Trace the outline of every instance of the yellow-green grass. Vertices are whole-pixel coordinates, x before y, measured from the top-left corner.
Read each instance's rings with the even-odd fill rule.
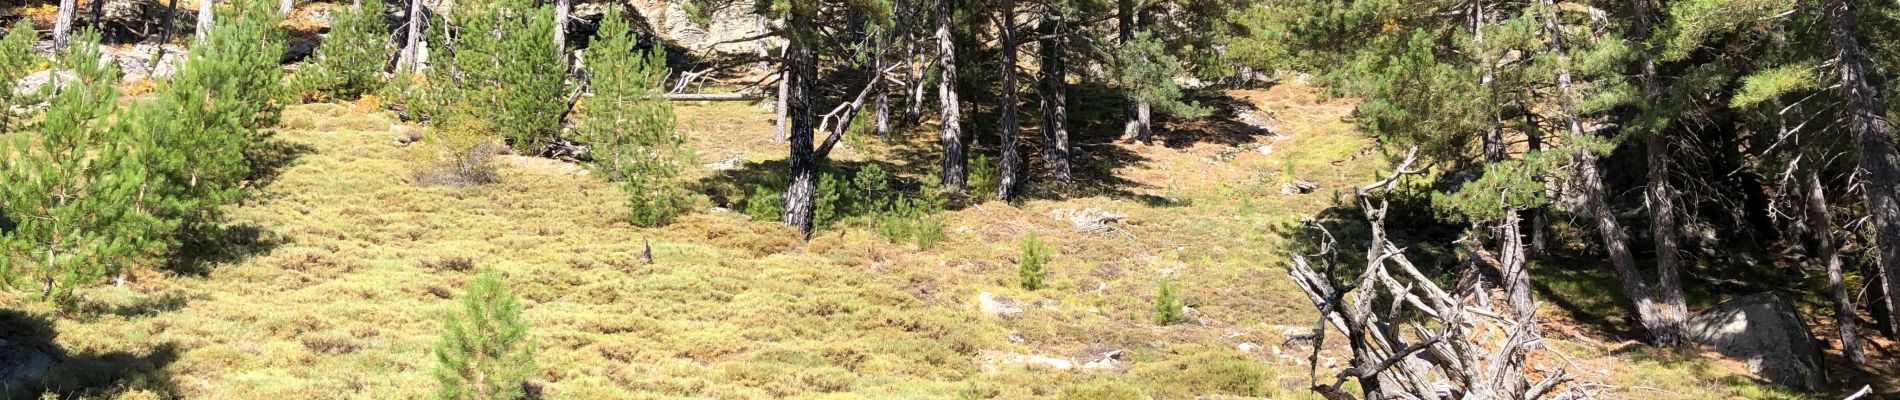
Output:
[[[1014,205],[990,201],[949,212],[948,239],[925,251],[850,226],[819,233],[809,243],[772,221],[751,221],[739,213],[711,211],[715,200],[702,197],[693,211],[667,228],[643,229],[624,223],[624,192],[579,168],[551,160],[499,156],[500,181],[462,189],[411,185],[407,149],[392,144],[391,117],[323,103],[287,109],[278,138],[306,151],[227,213],[233,239],[196,274],[141,272],[124,288],[87,288],[78,312],[60,314],[17,293],[0,293],[0,303],[50,325],[57,345],[73,357],[48,384],[53,391],[98,398],[424,398],[432,395],[432,348],[463,284],[480,269],[498,270],[521,297],[537,350],[534,382],[546,398],[604,399],[621,398],[1193,398],[1204,395],[1308,399],[1304,346],[1283,343],[1286,328],[1311,326],[1315,312],[1284,276],[1285,237],[1303,217],[1336,204],[1335,192],[1371,180],[1387,161],[1344,121],[1350,105],[1315,101],[1307,88],[1284,86],[1241,96],[1288,117],[1272,155],[1206,142],[1177,147],[1113,144],[1140,162],[1102,165],[1125,185],[1097,194],[1044,196]],[[1584,376],[1613,385],[1652,386],[1652,391],[1610,391],[1614,398],[1716,398],[1762,394],[1760,386],[1712,364],[1608,351],[1556,338],[1581,363],[1600,366]],[[770,115],[750,104],[682,104],[681,129],[699,156],[686,175],[698,189],[730,184],[733,174],[697,166],[739,155],[753,165],[783,159],[784,145],[771,142]],[[1090,361],[1086,355],[1117,349],[1129,355],[1112,369],[1054,371],[1008,367],[985,372],[985,355],[1017,353]],[[1016,275],[1017,244],[1032,231],[1054,250],[1042,290],[1023,291]],[[1125,235],[1078,232],[1049,212],[1095,207],[1127,215]],[[891,158],[930,149],[928,134],[838,151],[840,163]],[[1155,286],[1165,276],[1194,310],[1181,325],[1153,325]],[[1005,318],[981,315],[974,300],[982,291],[1017,300],[1026,311]],[[1285,173],[1322,184],[1319,194],[1283,195],[1277,191]],[[922,176],[928,160],[894,162],[905,176]],[[655,264],[640,262],[643,241],[652,242]],[[1344,363],[1340,349],[1329,349],[1329,360]]]

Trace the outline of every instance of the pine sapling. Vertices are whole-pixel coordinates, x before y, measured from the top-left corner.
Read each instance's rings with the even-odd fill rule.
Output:
[[[533,357],[534,345],[528,334],[528,324],[520,318],[520,306],[515,295],[511,293],[500,275],[492,270],[478,276],[470,282],[460,302],[460,309],[449,314],[446,321],[444,336],[435,349],[437,364],[433,374],[440,385],[439,398],[453,400],[519,399],[525,397],[524,383],[535,368]]]

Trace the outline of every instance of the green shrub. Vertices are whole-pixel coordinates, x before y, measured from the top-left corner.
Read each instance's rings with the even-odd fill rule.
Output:
[[[460,302],[460,311],[451,311],[446,320],[444,337],[434,350],[437,364],[433,374],[440,386],[438,398],[459,400],[516,399],[525,397],[523,384],[535,368],[533,357],[534,345],[528,334],[528,325],[521,319],[518,301],[497,272],[487,271],[470,282]]]
[[[1159,283],[1155,306],[1155,323],[1162,325],[1174,324],[1181,321],[1184,306],[1184,302],[1178,298],[1175,290],[1169,280],[1164,279]]]
[[[1021,248],[1021,254],[1018,260],[1019,268],[1019,275],[1022,280],[1022,288],[1029,290],[1036,290],[1043,287],[1043,282],[1046,272],[1044,267],[1051,259],[1050,248],[1039,240],[1035,234],[1031,233],[1023,242]]]
[[[754,220],[763,221],[779,221],[783,216],[785,208],[783,194],[773,185],[763,184],[755,187],[745,199],[745,214]]]
[[[927,186],[920,190],[919,196],[912,198],[908,198],[900,194],[892,194],[885,200],[879,200],[889,207],[872,213],[869,218],[877,233],[895,242],[912,241],[921,249],[927,249],[947,237],[944,232],[948,219],[942,214],[946,201],[940,191],[933,187]],[[924,182],[938,182],[935,176],[925,177]]]
[[[609,178],[621,182],[629,194],[629,220],[636,225],[652,227],[668,224],[685,210],[687,194],[678,177],[682,160],[693,159],[683,147],[683,140],[675,131],[675,115],[670,101],[663,98],[661,87],[667,69],[663,51],[649,51],[643,56],[632,51],[637,41],[630,25],[620,14],[618,8],[609,7],[601,23],[599,36],[587,51],[587,61],[594,95],[585,102],[586,112],[576,129],[590,147],[589,158],[594,168]]]
[[[819,181],[814,194],[815,201],[814,208],[814,226],[818,229],[830,227],[840,219],[843,211],[847,211],[848,207],[844,202],[848,199],[847,194],[848,187],[846,182],[841,181],[832,173],[828,171],[819,173]]]
[[[353,99],[376,90],[382,83],[382,67],[390,55],[388,26],[384,20],[384,3],[380,1],[361,2],[360,8],[342,7],[334,14],[331,29],[313,55],[312,60],[297,71],[292,82],[294,91],[307,100],[323,101]]]
[[[494,181],[498,175],[491,158],[501,149],[496,140],[495,129],[491,123],[467,110],[450,111],[441,122],[424,134],[421,144],[412,154],[411,165],[415,183],[426,186],[435,185],[462,187],[485,184]]]
[[[994,198],[1000,187],[1000,174],[997,166],[987,155],[979,154],[969,163],[969,195],[973,203],[986,199]]]

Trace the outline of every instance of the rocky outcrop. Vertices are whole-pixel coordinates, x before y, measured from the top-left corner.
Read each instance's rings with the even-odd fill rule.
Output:
[[[1688,323],[1691,339],[1728,357],[1746,363],[1751,372],[1773,383],[1805,390],[1814,390],[1825,386],[1825,367],[1819,346],[1812,336],[1810,328],[1791,303],[1772,292],[1766,292],[1735,298],[1711,308],[1692,318]]]

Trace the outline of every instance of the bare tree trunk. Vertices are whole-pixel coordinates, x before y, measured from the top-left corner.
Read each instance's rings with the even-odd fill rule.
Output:
[[[405,37],[406,42],[401,51],[401,66],[397,69],[419,74],[422,67],[421,57],[423,44],[422,35],[422,25],[424,21],[424,9],[422,0],[410,0],[409,5],[407,27]]]
[[[68,41],[70,36],[77,5],[76,0],[61,0],[58,6],[53,33],[52,31],[54,49],[64,49]]]
[[[1039,96],[1041,100],[1042,124],[1042,155],[1052,175],[1065,182],[1072,180],[1067,121],[1064,46],[1066,41],[1060,36],[1064,31],[1056,6],[1045,4],[1039,33],[1045,38],[1040,42],[1041,59],[1039,65]]]
[[[1548,205],[1542,205],[1527,211],[1528,215],[1530,242],[1527,247],[1527,253],[1533,255],[1543,253],[1548,245]],[[1527,148],[1532,152],[1544,150],[1543,138],[1534,113],[1525,113],[1526,125],[1530,127],[1527,131]],[[1536,178],[1542,182],[1542,177]]]
[[[1000,107],[1002,131],[999,145],[1001,152],[998,198],[1006,202],[1015,200],[1018,196],[1017,189],[1019,185],[1021,164],[1017,140],[1018,133],[1017,64],[1018,43],[1014,35],[1014,0],[1000,0],[999,4],[1001,15],[1000,25],[1002,86]]]
[[[1861,365],[1867,361],[1857,333],[1856,307],[1843,280],[1843,263],[1832,225],[1831,214],[1827,201],[1818,166],[1809,172],[1805,178],[1808,194],[1806,212],[1809,225],[1819,245],[1818,255],[1826,265],[1831,292],[1835,305],[1835,314],[1839,337],[1842,341],[1844,354],[1854,365]]]
[[[1850,131],[1857,136],[1857,146],[1860,154],[1859,165],[1865,178],[1866,209],[1875,227],[1880,278],[1884,285],[1884,302],[1889,312],[1889,329],[1900,330],[1900,300],[1900,259],[1900,187],[1896,187],[1896,180],[1900,180],[1900,158],[1891,139],[1892,125],[1883,116],[1887,106],[1876,88],[1869,82],[1867,60],[1860,46],[1850,2],[1846,0],[1824,0],[1822,3],[1835,49],[1843,99]],[[1892,337],[1898,332],[1887,332]]]
[[[293,10],[295,4],[295,0],[280,0],[279,9],[279,15],[286,17],[288,17]]]
[[[942,183],[943,189],[963,194],[967,189],[967,161],[960,126],[960,102],[958,98],[956,69],[955,46],[952,28],[953,11],[949,0],[935,0],[936,37],[939,48],[938,60],[940,71],[940,75],[938,84],[941,110],[941,141],[944,151],[942,162]]]
[[[783,72],[781,100],[786,106],[780,109],[782,114],[788,117],[790,126],[786,128],[790,150],[789,164],[791,181],[784,195],[785,207],[784,224],[798,228],[808,239],[813,230],[814,191],[816,182],[817,162],[813,145],[813,116],[810,90],[816,75],[814,51],[808,37],[813,31],[810,14],[814,11],[806,9],[809,2],[792,1],[788,21],[790,32]]]
[[[889,104],[889,94],[890,86],[885,75],[885,71],[891,35],[887,32],[878,34],[878,37],[874,39],[873,60],[873,89],[876,95],[873,116],[873,127],[875,135],[886,142],[890,141]]]
[[[1680,248],[1675,206],[1675,195],[1669,181],[1669,163],[1668,140],[1662,127],[1647,127],[1645,141],[1648,185],[1645,194],[1650,209],[1652,234],[1656,249],[1656,266],[1658,273],[1657,293],[1659,302],[1658,326],[1651,332],[1659,345],[1671,347],[1690,347],[1685,325],[1688,318],[1688,311],[1679,276],[1679,260]],[[1639,78],[1646,106],[1662,102],[1661,78],[1653,58],[1644,52],[1640,64],[1641,73]],[[1636,34],[1634,40],[1645,41],[1652,35],[1652,13],[1649,0],[1635,0],[1631,2],[1634,10]]]
[[[1573,160],[1576,170],[1575,183],[1584,200],[1584,212],[1595,224],[1604,242],[1605,248],[1625,293],[1633,302],[1639,323],[1650,333],[1655,334],[1659,329],[1657,311],[1649,288],[1637,267],[1628,245],[1626,234],[1607,201],[1600,169],[1596,164],[1597,157],[1588,147],[1580,144],[1589,140],[1582,128],[1581,119],[1577,114],[1571,86],[1572,77],[1567,67],[1559,67],[1556,72],[1559,108],[1573,143]],[[1561,59],[1569,59],[1562,34],[1554,15],[1544,17],[1543,28],[1549,38],[1548,49]],[[1553,0],[1540,0],[1540,4],[1554,14],[1555,6]],[[1559,61],[1557,65],[1565,65],[1568,61]]]
[[[567,53],[566,49],[567,39],[567,34],[570,10],[571,9],[569,0],[555,0],[553,14],[554,12],[554,45],[563,60],[567,59]]]
[[[90,3],[90,22],[95,30],[103,32],[105,27],[104,24],[103,15],[105,0],[95,0]]]
[[[198,0],[198,13],[196,21],[195,39],[196,43],[203,43],[207,38],[207,36],[214,22],[213,4],[216,0]]]
[[[1123,139],[1134,139],[1148,144],[1150,138],[1147,129],[1147,122],[1145,109],[1148,104],[1144,101],[1130,98],[1124,105],[1124,126]],[[1118,0],[1118,24],[1118,43],[1124,46],[1131,44],[1138,29],[1134,0]],[[1123,85],[1131,84],[1123,81]]]

